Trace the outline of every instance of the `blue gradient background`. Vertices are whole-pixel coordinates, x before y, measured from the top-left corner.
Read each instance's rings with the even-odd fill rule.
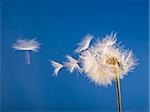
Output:
[[[138,65],[134,71],[128,74],[121,82],[122,102],[123,110],[130,111],[139,111],[144,112],[148,111],[149,106],[148,101],[149,96],[148,91],[149,88],[148,83],[148,0],[1,0],[2,18],[2,80],[1,78],[2,86],[1,110],[6,111],[53,111],[57,110],[64,111],[70,110],[83,111],[92,111],[96,110],[101,111],[117,111],[115,81],[111,86],[105,87],[100,87],[93,83],[83,75],[76,73],[70,74],[64,69],[60,70],[59,77],[52,77],[53,70],[49,64],[49,60],[53,59],[61,61],[65,61],[65,55],[68,54],[74,55],[73,51],[76,47],[76,43],[80,41],[87,33],[90,33],[100,37],[110,33],[113,31],[118,33],[118,41],[120,41],[128,48],[132,49],[139,61]],[[41,47],[40,52],[36,53],[31,52],[31,65],[25,65],[24,52],[20,51],[16,51],[11,48],[12,43],[16,41],[19,37],[26,38],[32,38],[36,37],[41,43]]]

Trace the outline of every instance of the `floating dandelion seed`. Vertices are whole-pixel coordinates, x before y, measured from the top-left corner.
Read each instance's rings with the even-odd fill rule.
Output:
[[[63,65],[55,61],[51,61],[51,65],[54,67],[54,71],[53,75],[56,76],[57,76],[59,71],[63,66]]]
[[[68,68],[70,72],[71,73],[76,70],[80,72],[81,74],[82,70],[79,66],[78,64],[78,60],[75,59],[68,55],[65,57],[67,58],[67,62],[64,62],[64,66]]]
[[[35,40],[37,39],[30,39],[32,40],[24,39],[19,39],[16,41],[17,42],[13,44],[12,48],[14,48],[16,50],[21,50],[25,51],[26,64],[29,65],[30,63],[30,55],[29,51],[37,52],[40,47],[39,48],[40,43],[37,43],[39,42]]]
[[[118,104],[118,111],[120,112],[122,111],[121,104],[121,99],[120,84],[119,79],[122,79],[129,71],[133,70],[136,64],[136,60],[132,52],[124,49],[116,43],[117,39],[116,38],[116,34],[112,33],[110,35],[106,35],[106,37],[101,40],[97,40],[95,44],[92,46],[90,46],[90,43],[93,38],[93,37],[89,35],[85,37],[85,38],[79,45],[75,52],[79,54],[79,58],[76,60],[71,57],[72,56],[67,56],[68,61],[61,65],[61,67],[63,66],[68,68],[70,71],[71,72],[75,70],[73,69],[77,69],[80,72],[82,72],[86,74],[92,81],[99,85],[103,85],[106,86],[112,83],[112,81],[116,81],[116,85]],[[53,62],[52,64],[55,69],[53,74],[57,74],[60,69],[58,69],[59,67],[53,65]],[[81,65],[78,64],[80,63]],[[57,73],[56,71],[57,69]]]
[[[87,35],[79,44],[78,42],[79,47],[76,49],[75,50],[76,53],[79,53],[87,49],[88,48],[89,48],[90,43],[93,38],[93,36],[91,35]]]

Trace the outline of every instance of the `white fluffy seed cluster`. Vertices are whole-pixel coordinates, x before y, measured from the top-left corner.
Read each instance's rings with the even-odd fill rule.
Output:
[[[99,40],[96,40],[96,43],[92,45],[90,44],[93,37],[92,35],[88,35],[78,44],[78,48],[76,50],[75,48],[75,53],[77,53],[79,58],[77,59],[75,59],[70,56],[66,56],[67,60],[67,62],[61,63],[63,64],[53,61],[51,61],[51,63],[54,68],[54,75],[57,76],[59,71],[62,67],[65,67],[69,69],[71,73],[76,70],[85,74],[92,81],[99,85],[103,85],[105,86],[112,83],[113,79],[114,81],[116,77],[116,75],[114,71],[114,66],[117,70],[117,74],[118,74],[120,79],[122,79],[129,71],[133,70],[136,64],[136,60],[131,50],[126,50],[124,49],[115,42],[117,42],[116,35],[115,33],[111,33],[110,35],[107,35],[103,38]]]

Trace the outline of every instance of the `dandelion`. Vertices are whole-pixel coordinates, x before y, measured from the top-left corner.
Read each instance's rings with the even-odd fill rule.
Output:
[[[16,50],[21,50],[25,51],[25,55],[26,63],[28,66],[30,63],[30,52],[29,54],[30,51],[37,52],[40,47],[39,48],[40,43],[37,43],[39,42],[35,39],[27,40],[29,39],[19,39],[16,41],[17,42],[13,44],[12,48],[14,48]]]
[[[123,47],[116,43],[117,41],[116,37],[116,33],[111,33],[110,35],[106,35],[103,39],[99,40],[97,40],[95,44],[90,46],[91,39],[93,39],[90,35],[86,36],[79,45],[75,52],[79,55],[77,60],[72,59],[70,56],[66,59],[70,60],[62,66],[64,66],[68,68],[71,72],[76,68],[81,72],[83,73],[92,81],[101,86],[102,85],[104,86],[111,85],[113,80],[114,81],[116,82],[116,86],[118,103],[118,111],[120,112],[122,111],[121,102],[120,80],[121,79],[130,71],[134,69],[136,64],[136,60],[131,50],[127,50],[123,49]]]

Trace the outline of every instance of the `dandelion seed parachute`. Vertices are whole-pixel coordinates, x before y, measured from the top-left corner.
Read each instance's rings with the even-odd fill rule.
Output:
[[[37,39],[30,39],[32,40],[24,39],[20,39],[16,41],[17,42],[13,44],[12,48],[14,48],[16,50],[20,50],[25,51],[25,55],[26,63],[28,66],[30,63],[30,55],[29,51],[37,52],[40,47],[40,43],[37,43],[39,42],[35,40]]]
[[[54,70],[54,71],[53,75],[56,76],[58,75],[58,73],[63,66],[63,65],[55,61],[51,61],[51,65],[53,66]]]
[[[71,73],[76,70],[80,72],[81,74],[82,70],[78,64],[78,60],[75,59],[68,55],[65,57],[67,58],[67,62],[64,62],[64,66],[68,68],[70,72]]]
[[[76,53],[79,53],[87,49],[88,48],[89,48],[90,43],[93,38],[93,36],[89,34],[79,43],[78,44],[78,48],[76,49],[75,50]]]

